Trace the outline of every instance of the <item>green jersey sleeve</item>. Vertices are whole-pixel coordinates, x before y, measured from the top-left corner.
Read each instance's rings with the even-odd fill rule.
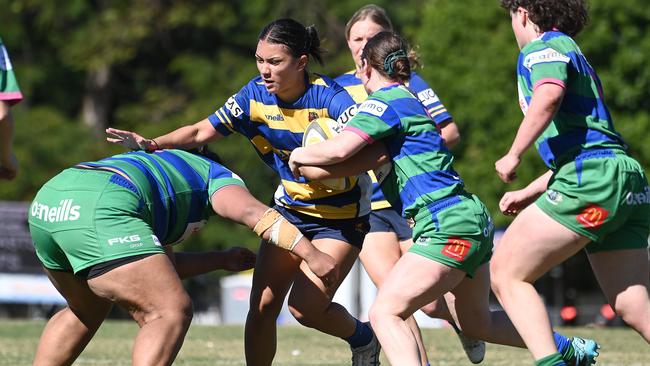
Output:
[[[369,143],[372,143],[376,140],[382,139],[395,134],[399,131],[401,124],[399,116],[395,112],[389,105],[377,99],[368,99],[360,105],[356,115],[352,119],[346,126],[344,130],[356,133]]]

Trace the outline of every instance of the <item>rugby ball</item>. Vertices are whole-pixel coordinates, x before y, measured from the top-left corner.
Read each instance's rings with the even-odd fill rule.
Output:
[[[302,143],[302,147],[310,146],[329,139],[337,135],[340,130],[340,127],[337,121],[329,118],[322,117],[316,119],[309,123],[304,132]],[[351,183],[350,178],[333,178],[319,181],[324,187],[334,190],[345,190],[351,187]]]

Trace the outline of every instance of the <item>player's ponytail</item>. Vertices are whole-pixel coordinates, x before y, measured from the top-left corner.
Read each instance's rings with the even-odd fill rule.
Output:
[[[410,79],[411,71],[411,66],[409,58],[409,49],[405,40],[398,35],[392,32],[381,32],[370,38],[364,48],[361,58],[367,61],[371,67],[390,80],[405,83]]]
[[[306,41],[305,50],[309,54],[313,56],[321,65],[323,64],[322,57],[323,50],[320,46],[320,41],[318,33],[314,25],[311,25],[305,28],[307,34]]]

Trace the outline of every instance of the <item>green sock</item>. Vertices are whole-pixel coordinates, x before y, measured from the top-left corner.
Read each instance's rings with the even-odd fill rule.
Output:
[[[538,366],[566,366],[566,364],[563,359],[561,354],[557,352],[548,356],[547,356],[535,361],[535,365]]]
[[[568,365],[573,365],[575,362],[575,350],[572,343],[570,341],[568,345],[562,354],[562,358],[566,363]]]

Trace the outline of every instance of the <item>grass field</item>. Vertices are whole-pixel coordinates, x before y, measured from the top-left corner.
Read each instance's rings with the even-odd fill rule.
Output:
[[[238,326],[206,326],[192,325],[175,365],[243,365],[243,328]],[[350,353],[344,341],[301,327],[280,327],[278,350],[274,365],[349,365]],[[601,354],[597,366],[650,366],[650,348],[633,330],[618,328],[601,329],[585,328],[567,328],[562,330],[565,334],[596,338],[602,345]],[[130,350],[133,337],[137,330],[135,323],[111,321],[103,325],[75,365],[130,365]],[[30,365],[44,321],[0,321],[0,365],[22,366]],[[448,329],[423,329],[424,335],[432,365],[469,365],[460,345],[452,331]],[[527,351],[503,346],[489,345],[483,365],[533,365]],[[387,365],[387,361],[382,356],[382,364]]]

